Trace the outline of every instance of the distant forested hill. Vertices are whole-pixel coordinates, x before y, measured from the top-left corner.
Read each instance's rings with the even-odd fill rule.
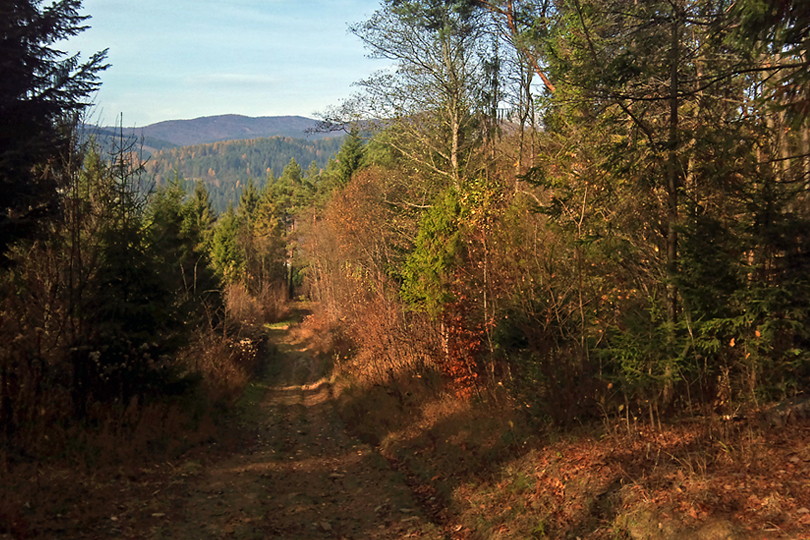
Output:
[[[156,151],[169,148],[236,140],[248,140],[273,137],[285,137],[310,141],[333,138],[336,133],[319,131],[321,121],[299,116],[251,117],[230,114],[204,117],[186,120],[169,120],[141,127],[104,127],[88,124],[81,127],[82,138],[86,140],[92,137],[102,150],[112,154],[123,145],[130,145],[137,151],[148,157]]]
[[[183,146],[210,143],[220,141],[253,139],[278,136],[312,140],[331,138],[334,134],[315,132],[321,122],[313,119],[297,116],[253,117],[230,115],[211,116],[187,120],[173,120],[156,123],[140,128],[123,128],[124,134],[140,138],[163,141],[175,146]],[[115,128],[103,128],[118,132]]]
[[[294,158],[305,169],[314,162],[318,168],[324,168],[328,161],[340,148],[344,137],[335,137],[317,140],[307,140],[284,137],[272,137],[250,140],[235,140],[172,148],[155,151],[147,161],[145,166],[148,177],[154,180],[155,186],[163,185],[176,176],[180,177],[186,185],[200,180],[204,181],[209,190],[214,207],[219,211],[225,210],[229,202],[236,202],[244,186],[252,178],[258,187],[264,186],[270,173],[275,177],[280,176],[285,166]]]
[[[137,135],[133,133],[131,129],[126,129],[88,125],[83,125],[79,133],[82,141],[88,141],[92,139],[99,150],[106,155],[112,155],[122,148],[129,148],[147,157],[160,150],[177,147],[177,145],[168,141],[141,134]]]

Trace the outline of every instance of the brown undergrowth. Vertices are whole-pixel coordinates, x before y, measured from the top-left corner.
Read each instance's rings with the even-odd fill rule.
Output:
[[[495,476],[466,484],[456,492],[457,499],[464,502],[464,521],[487,538],[557,537],[608,538],[807,538],[810,522],[804,510],[809,505],[807,483],[810,460],[806,445],[808,425],[796,426],[794,431],[778,431],[741,427],[728,430],[698,422],[667,426],[660,430],[642,428],[633,433],[606,433],[603,429],[564,434],[557,441],[548,435],[542,443],[506,464]]]
[[[445,390],[439,374],[425,369],[391,370],[386,380],[357,376],[339,366],[334,376],[342,420],[353,432],[374,445],[405,476],[427,512],[457,538],[663,538],[810,538],[810,422],[796,418],[786,430],[751,421],[725,422],[717,418],[691,419],[663,425],[660,429],[641,424],[629,427],[620,422],[594,423],[564,430],[536,424],[498,385],[467,399]],[[323,351],[331,351],[327,328],[313,317],[309,331],[321,335]]]
[[[266,334],[260,325],[229,323],[225,335],[220,331],[199,332],[182,352],[180,361],[188,370],[183,389],[176,395],[142,400],[134,399],[126,404],[97,404],[89,409],[85,421],[29,426],[14,446],[0,449],[0,538],[44,538],[82,529],[84,525],[115,516],[115,501],[124,496],[149,498],[150,490],[165,488],[163,481],[178,463],[209,458],[241,444],[246,436],[238,422],[238,401],[253,377],[264,368]]]
[[[596,424],[571,431],[533,430],[513,408],[486,401],[465,401],[448,394],[402,390],[422,383],[405,379],[399,389],[345,387],[341,397],[344,420],[360,435],[377,444],[383,454],[411,479],[412,487],[438,519],[457,525],[459,538],[810,538],[810,449],[810,425],[804,420],[784,430],[744,425],[729,427],[700,421],[665,426],[660,430],[643,426],[630,433]]]

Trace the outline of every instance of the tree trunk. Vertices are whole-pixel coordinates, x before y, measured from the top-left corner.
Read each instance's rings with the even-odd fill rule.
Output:
[[[667,173],[666,191],[667,195],[666,252],[667,296],[667,310],[668,322],[673,324],[677,322],[678,308],[678,291],[676,281],[678,270],[678,252],[679,190],[681,173],[679,159],[679,79],[678,74],[680,50],[680,14],[675,12],[672,27],[670,58],[669,121]]]
[[[670,340],[674,342],[676,325],[678,316],[678,289],[676,280],[678,272],[678,248],[679,192],[682,174],[679,157],[679,80],[678,73],[680,57],[680,30],[681,16],[676,7],[673,16],[670,55],[669,118],[668,155],[666,171],[667,216],[666,221],[666,299],[667,321],[670,325]],[[671,402],[674,392],[673,384],[674,376],[674,367],[668,359],[664,364],[663,385],[661,393],[661,402],[664,408]]]

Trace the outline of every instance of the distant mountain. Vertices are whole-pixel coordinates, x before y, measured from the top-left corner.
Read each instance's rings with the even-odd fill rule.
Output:
[[[152,186],[162,186],[170,179],[178,176],[186,187],[192,188],[194,182],[201,180],[208,186],[215,208],[221,212],[230,203],[235,203],[247,182],[252,179],[260,186],[265,184],[270,174],[277,178],[292,157],[305,169],[313,162],[321,169],[342,145],[343,132],[312,132],[321,125],[319,121],[298,116],[262,117],[255,118],[238,115],[223,115],[195,119],[166,121],[139,128],[104,127],[85,125],[80,130],[84,141],[92,137],[105,155],[113,155],[123,147],[141,155],[145,160],[145,170]]]
[[[313,140],[334,137],[336,133],[316,133],[311,131],[321,125],[319,121],[299,116],[253,117],[237,115],[223,115],[219,116],[202,117],[190,120],[175,120],[165,121],[139,128],[123,128],[123,134],[144,139],[145,146],[161,149],[160,144],[167,146],[186,146],[232,140],[258,139],[277,136]],[[120,128],[100,128],[105,131],[120,132]],[[157,145],[147,144],[147,140]]]

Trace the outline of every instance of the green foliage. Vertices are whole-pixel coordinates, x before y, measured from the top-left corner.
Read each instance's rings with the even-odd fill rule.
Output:
[[[219,219],[213,232],[211,256],[213,265],[221,279],[227,282],[234,282],[244,277],[245,267],[244,255],[239,245],[239,236],[241,223],[238,214],[230,207]]]
[[[74,368],[73,397],[74,405],[80,413],[93,400],[128,402],[131,397],[165,393],[168,389],[177,387],[180,370],[173,358],[184,342],[190,328],[201,324],[201,317],[192,315],[198,308],[199,297],[188,294],[186,283],[198,238],[185,237],[182,230],[182,192],[177,183],[158,193],[149,207],[141,194],[138,169],[127,163],[123,154],[109,166],[101,165],[91,152],[83,180],[91,184],[99,195],[89,202],[93,208],[92,213],[103,216],[96,229],[90,229],[88,239],[96,253],[96,269],[81,282],[83,293],[76,313],[88,333],[75,336],[71,358]]]
[[[434,317],[440,315],[445,305],[453,298],[450,289],[454,268],[458,261],[462,238],[460,227],[460,219],[462,210],[458,195],[453,187],[441,193],[434,204],[422,218],[413,251],[406,261],[402,273],[402,295],[404,300],[415,308],[424,310]]]
[[[153,154],[146,165],[147,172],[153,176],[158,186],[167,183],[176,175],[182,178],[183,187],[188,190],[198,182],[203,182],[210,193],[212,207],[219,212],[224,212],[228,204],[237,205],[242,192],[247,186],[250,179],[254,180],[256,188],[260,190],[267,184],[273,184],[293,159],[297,163],[316,163],[319,168],[323,168],[339,149],[342,142],[342,137],[311,141],[279,137],[262,139],[230,141],[161,150]]]
[[[365,145],[363,149],[363,166],[378,166],[391,169],[395,169],[403,156],[399,153],[389,139],[397,135],[390,131],[383,130],[374,134]]]
[[[286,246],[288,229],[292,226],[295,214],[308,198],[311,188],[304,180],[300,166],[292,159],[281,177],[259,192],[251,181],[240,198],[240,203],[236,210],[230,208],[223,214],[215,225],[211,244],[211,257],[213,265],[221,279],[229,283],[242,283],[252,294],[257,294],[269,285],[283,281],[283,265],[286,258]]]
[[[357,128],[353,128],[345,138],[341,147],[337,154],[330,160],[323,174],[323,180],[320,190],[323,195],[328,195],[332,190],[341,188],[346,186],[354,173],[360,169],[363,165],[365,150],[365,146]]]
[[[622,392],[634,402],[649,403],[657,403],[660,398],[660,393],[664,387],[670,387],[685,375],[684,370],[687,366],[685,362],[688,345],[684,343],[682,328],[675,328],[660,310],[656,299],[649,299],[647,309],[634,310],[623,314],[621,324],[610,329],[605,339],[605,346],[596,349],[595,354],[600,357],[607,368],[603,374],[606,379],[618,384]]]
[[[810,298],[808,287],[808,145],[807,102],[806,7],[796,1],[686,1],[562,0],[554,2],[476,2],[389,1],[366,22],[353,28],[374,54],[394,61],[397,68],[359,83],[364,92],[338,112],[375,131],[356,162],[358,144],[351,138],[324,173],[331,199],[311,222],[316,288],[329,302],[336,320],[352,321],[360,343],[372,317],[381,343],[394,343],[421,323],[430,359],[455,381],[485,376],[510,385],[515,397],[563,423],[581,415],[648,412],[651,420],[675,410],[722,409],[807,390]],[[294,202],[294,189],[279,190],[280,215],[309,204]],[[404,316],[382,322],[380,305]],[[353,163],[382,165],[357,174]],[[545,95],[538,99],[536,75],[544,79]]]
[[[259,202],[259,193],[253,180],[249,180],[245,189],[240,196],[238,208],[238,213],[241,219],[247,221],[251,221],[256,211],[257,206]]]
[[[356,128],[349,133],[339,151],[335,157],[337,182],[339,186],[345,186],[349,181],[355,172],[360,169],[363,159],[364,144],[357,130]]]
[[[209,194],[203,182],[197,182],[192,195],[187,201],[183,209],[183,221],[181,229],[182,234],[187,238],[196,240],[195,250],[201,253],[208,253],[210,250],[210,246],[214,224],[216,220],[216,215],[212,207]]]
[[[146,402],[189,391],[201,364],[188,362],[184,348],[203,330],[211,335],[223,322],[223,282],[240,281],[239,290],[266,293],[274,282],[283,279],[283,265],[295,213],[308,204],[320,181],[320,167],[337,148],[337,141],[306,144],[277,140],[268,145],[299,148],[312,163],[305,176],[297,162],[287,154],[288,165],[277,182],[271,166],[258,170],[287,200],[275,200],[273,190],[260,190],[251,180],[235,191],[241,204],[217,220],[206,184],[200,180],[189,195],[190,182],[173,171],[149,194],[142,164],[133,145],[122,137],[106,139],[110,156],[102,155],[91,139],[84,150],[73,147],[75,124],[88,96],[97,88],[97,73],[103,69],[104,52],[83,63],[52,48],[52,44],[84,30],[79,0],[44,3],[14,0],[0,9],[0,63],[5,77],[0,85],[0,253],[3,259],[0,284],[0,445],[4,450],[32,442],[55,423],[110,421],[119,412],[136,410]],[[231,145],[246,154],[260,143]],[[266,308],[253,297],[248,307]]]
[[[778,83],[765,90],[763,98],[773,101],[769,104],[787,110],[799,123],[810,116],[810,97],[808,97],[808,85],[810,85],[810,58],[810,6],[802,0],[744,0],[734,4],[734,15],[740,22],[735,37],[754,52],[774,57],[790,66],[778,73]]]
[[[465,259],[465,247],[472,232],[482,225],[491,211],[493,193],[492,186],[482,180],[469,181],[461,188],[450,187],[440,193],[432,206],[425,213],[421,219],[413,250],[405,261],[402,271],[402,287],[401,292],[403,300],[418,310],[424,310],[434,317],[442,313],[446,305],[453,300],[452,286],[457,280],[456,272]]]
[[[287,256],[287,246],[288,242],[283,225],[283,216],[279,210],[279,202],[274,198],[272,189],[266,189],[263,193],[254,212],[252,234],[255,251],[251,274],[259,284],[278,283],[284,281],[284,267]]]
[[[220,284],[214,274],[209,255],[209,246],[214,224],[206,191],[200,184],[188,200],[178,178],[164,188],[160,188],[151,198],[148,213],[152,246],[156,250],[165,284],[175,300],[175,309],[183,315],[184,324],[191,327],[198,326],[203,323],[212,323],[212,314],[218,311],[218,306],[221,301],[218,291]]]
[[[301,183],[303,179],[303,171],[299,163],[293,158],[291,158],[283,170],[279,180],[280,183],[295,185]]]
[[[304,176],[302,168],[295,159],[291,158],[278,180],[274,183],[268,185],[266,189],[267,197],[273,200],[280,220],[284,227],[289,230],[293,225],[296,214],[311,203],[314,199],[317,186],[307,180]]]
[[[737,240],[739,236],[728,230],[716,219],[711,216],[700,215],[693,220],[682,236],[681,272],[678,277],[679,287],[685,304],[690,311],[698,316],[711,318],[728,316],[730,312],[732,295],[742,287],[741,243]]]
[[[24,338],[14,347],[4,349],[0,361],[0,376],[4,381],[0,414],[14,429],[32,409],[46,411],[52,418],[84,417],[95,403],[128,404],[132,400],[175,392],[187,385],[175,356],[193,326],[201,321],[192,315],[196,308],[182,284],[181,274],[186,255],[193,251],[193,241],[183,242],[181,194],[176,185],[157,195],[152,206],[147,206],[140,183],[139,170],[129,159],[130,153],[121,153],[114,162],[105,162],[92,148],[87,154],[83,170],[72,175],[63,199],[64,213],[60,223],[30,249],[14,252],[15,271],[3,276],[3,287],[15,286],[16,298],[4,297],[3,311],[14,314],[15,327],[3,321],[0,331]],[[7,377],[27,379],[36,373],[29,366],[12,361],[16,357],[41,358],[38,386],[42,394],[8,394]],[[65,410],[52,410],[45,396],[52,396]],[[37,299],[43,290],[50,290],[46,306]],[[49,268],[50,276],[41,273],[43,268]]]

